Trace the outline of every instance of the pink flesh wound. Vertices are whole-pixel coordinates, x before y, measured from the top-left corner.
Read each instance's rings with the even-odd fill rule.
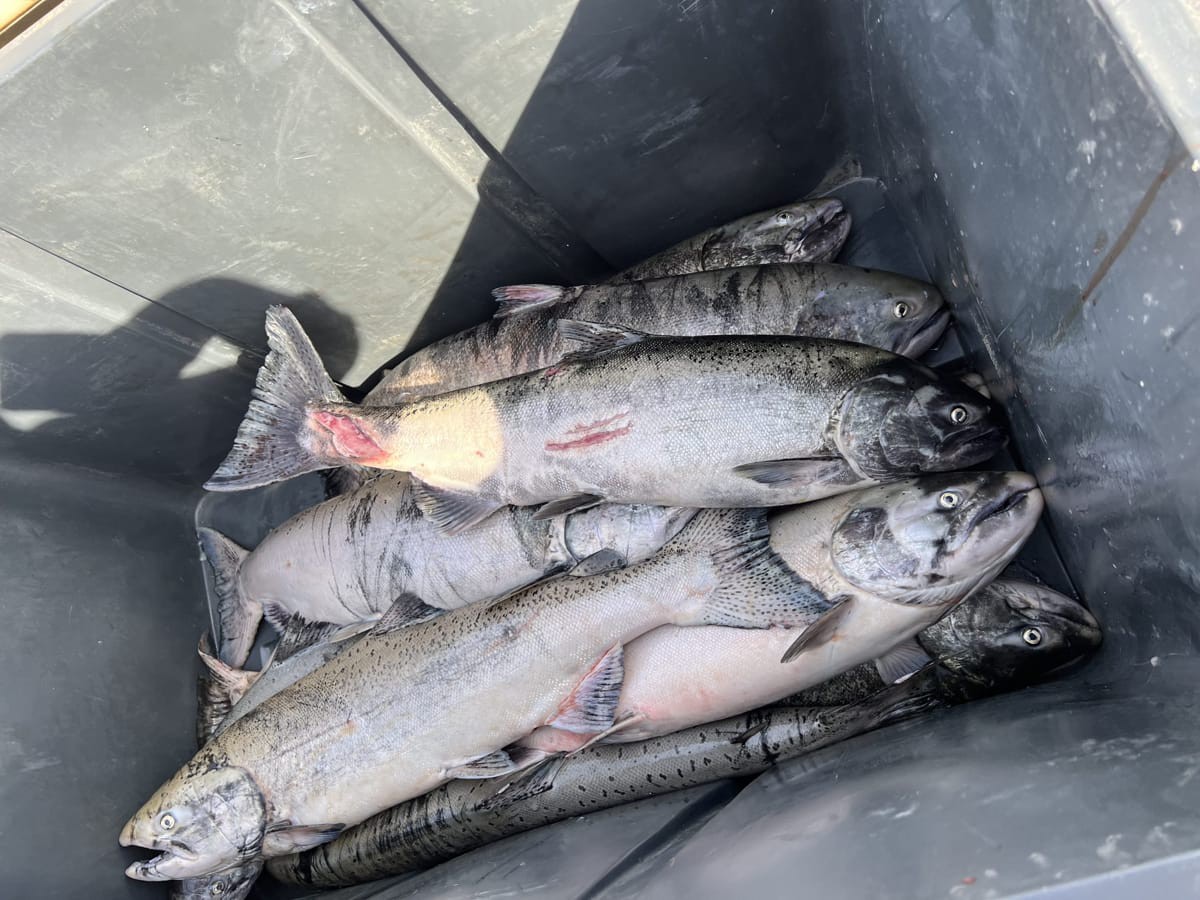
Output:
[[[616,424],[621,420],[627,418],[628,413],[620,413],[611,417],[588,424],[578,424],[568,430],[562,441],[549,441],[544,444],[547,451],[563,451],[586,448],[604,443],[629,434],[632,429],[632,422],[627,422],[622,425]]]
[[[367,461],[384,457],[384,451],[368,433],[361,424],[349,416],[322,410],[312,413],[313,420],[330,434],[338,454],[348,460],[359,461]]]

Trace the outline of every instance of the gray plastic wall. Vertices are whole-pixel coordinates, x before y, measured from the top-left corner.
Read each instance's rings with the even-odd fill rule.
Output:
[[[115,845],[120,824],[192,750],[196,640],[208,617],[192,528],[202,482],[227,449],[262,357],[264,307],[287,302],[313,335],[334,376],[357,387],[394,356],[488,316],[491,286],[519,281],[578,281],[633,261],[703,227],[803,195],[836,170],[859,224],[846,258],[932,277],[954,305],[962,347],[1009,409],[1017,458],[1047,489],[1049,537],[1026,559],[1087,599],[1108,630],[1102,656],[1070,679],[866,737],[765,775],[739,792],[725,785],[568,823],[501,843],[412,879],[337,896],[722,896],[756,890],[831,896],[1008,896],[1044,888],[1063,897],[1195,892],[1200,874],[1200,727],[1195,710],[1198,562],[1197,346],[1200,184],[1186,143],[1196,99],[1157,46],[1196,47],[1185,5],[1131,3],[1108,3],[958,0],[745,3],[732,0],[523,0],[429,3],[416,0],[67,0],[0,52],[0,571],[3,589],[0,665],[0,894],[16,897],[154,897],[163,889],[125,881],[122,868],[140,854]],[[255,528],[283,514],[263,498]]]

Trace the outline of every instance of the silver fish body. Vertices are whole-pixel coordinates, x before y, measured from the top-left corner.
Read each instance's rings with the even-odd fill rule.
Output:
[[[249,554],[216,532],[201,530],[201,545],[214,572],[222,628],[221,659],[233,666],[243,665],[263,614],[277,627],[297,615],[308,621],[347,624],[379,618],[403,595],[433,610],[449,609],[496,598],[572,567],[603,549],[618,551],[626,564],[639,563],[677,533],[691,516],[691,511],[650,507],[603,507],[574,514],[570,519],[535,520],[532,510],[509,507],[461,535],[442,534],[419,510],[409,478],[395,473],[382,473],[351,493],[341,495],[305,510],[276,528]]]
[[[1084,607],[1065,596],[1026,582],[1000,580],[981,589],[917,637],[936,665],[898,686],[888,688],[873,665],[864,664],[775,707],[634,744],[596,745],[565,759],[540,791],[500,803],[493,784],[455,780],[422,797],[383,812],[326,845],[303,854],[271,860],[271,874],[287,883],[333,887],[416,871],[497,839],[585,813],[729,777],[757,774],[774,764],[934,707],[959,703],[1034,683],[1065,664],[1093,652],[1100,642],[1100,627]]]
[[[903,357],[857,344],[810,338],[713,337],[653,338],[605,326],[574,323],[570,332],[594,351],[551,368],[394,407],[356,407],[342,402],[297,321],[280,307],[267,314],[272,351],[259,375],[255,396],[229,456],[205,486],[215,490],[237,490],[347,463],[410,472],[423,483],[422,510],[448,532],[472,526],[505,503],[525,506],[552,502],[556,512],[601,500],[687,507],[745,507],[795,504],[923,471],[945,471],[983,461],[1004,442],[996,408],[977,392]]]
[[[130,819],[120,842],[162,851],[152,860],[131,864],[128,875],[146,881],[206,875],[259,856],[270,857],[329,840],[345,827],[468,771],[481,778],[507,774],[517,765],[499,751],[542,724],[571,722],[577,730],[599,732],[610,726],[622,645],[662,624],[735,624],[761,627],[805,619],[820,599],[767,551],[764,518],[759,511],[708,510],[698,514],[681,535],[647,563],[610,574],[545,582],[497,604],[456,609],[421,625],[366,636],[217,735]]]
[[[660,628],[635,640],[626,650],[623,682],[615,719],[627,725],[607,739],[624,742],[647,739],[763,706],[818,684],[863,662],[876,660],[890,682],[912,674],[928,659],[910,640],[999,573],[1020,549],[1038,521],[1044,503],[1032,476],[1014,472],[940,474],[876,487],[771,514],[771,547],[790,568],[815,587],[836,610],[837,626],[789,662],[779,663],[805,629],[744,630],[716,627]],[[522,740],[525,745],[549,751],[570,751],[583,741],[549,726]]]
[[[557,319],[568,318],[610,324],[655,334],[681,336],[712,335],[767,335],[824,337],[863,343],[916,358],[938,339],[949,319],[940,295],[933,285],[889,273],[829,264],[800,263],[720,270],[632,283],[543,290],[547,295],[564,297],[563,301],[494,319],[441,340],[409,356],[388,372],[363,401],[365,405],[388,406],[545,368],[573,349],[556,328]]]

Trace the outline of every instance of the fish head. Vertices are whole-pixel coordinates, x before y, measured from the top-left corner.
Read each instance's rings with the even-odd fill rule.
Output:
[[[845,460],[863,476],[877,480],[888,480],[904,473],[951,471],[979,464],[994,455],[1007,440],[998,406],[974,388],[908,360],[896,359],[850,389],[844,397],[838,413],[831,424],[833,442]]]
[[[169,895],[170,900],[244,900],[252,889],[263,867],[263,860],[257,859],[209,875],[186,879],[172,883]]]
[[[919,639],[926,652],[974,691],[991,692],[1019,687],[1040,680],[1060,668],[1093,653],[1103,641],[1099,623],[1085,606],[1058,592],[1029,582],[1000,579],[979,590],[967,601],[921,633]]]
[[[203,751],[153,795],[123,828],[119,840],[121,846],[136,846],[161,852],[153,859],[133,863],[125,870],[128,877],[143,881],[164,881],[202,876],[240,865],[259,856],[267,822],[266,801],[254,779],[243,769],[225,764],[207,750]]]
[[[588,510],[568,515],[565,528],[565,539],[568,552],[578,561],[603,551],[617,551],[623,558],[626,565],[633,565],[651,557],[686,526],[698,510],[688,508],[655,506],[640,504],[602,504]]]
[[[1010,561],[1033,530],[1044,504],[1033,476],[1017,472],[968,472],[931,475],[861,491],[851,509],[835,527],[830,546],[834,567],[842,577],[861,590],[890,601],[908,605],[936,606],[954,604],[991,579]]]
[[[950,314],[939,291],[931,284],[892,273],[834,265],[827,276],[837,289],[819,291],[805,312],[804,327],[810,327],[813,318],[825,324],[828,334],[915,358],[931,348],[941,336],[950,320]]]
[[[706,242],[703,252],[707,268],[726,267],[770,263],[825,262],[833,259],[845,243],[851,225],[850,216],[840,201],[834,198],[819,198],[799,202],[748,216],[727,225]]]

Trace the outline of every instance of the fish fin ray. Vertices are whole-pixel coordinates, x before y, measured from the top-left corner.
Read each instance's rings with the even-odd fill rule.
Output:
[[[287,821],[269,824],[262,840],[261,856],[269,858],[308,850],[333,840],[346,828],[345,824],[319,824],[300,826],[293,826]]]
[[[415,594],[405,592],[400,595],[369,631],[371,635],[389,634],[409,626],[430,620],[446,612],[446,610],[426,604]]]
[[[815,649],[825,644],[834,637],[839,626],[851,610],[853,603],[850,597],[836,598],[834,603],[819,619],[807,626],[801,634],[788,648],[780,661],[786,664],[797,658],[801,653]]]
[[[886,685],[897,684],[907,679],[932,663],[932,659],[914,638],[909,638],[892,648],[874,661],[877,672]]]
[[[614,571],[625,568],[628,564],[627,558],[617,550],[610,548],[606,548],[597,551],[581,560],[565,574],[575,577],[585,577]]]
[[[564,318],[557,320],[556,324],[561,339],[581,345],[579,350],[563,355],[561,362],[576,362],[594,358],[637,343],[651,336],[643,332],[613,325]]]
[[[837,484],[853,484],[863,479],[841,458],[793,458],[761,461],[736,466],[732,470],[735,474],[768,486],[786,486]]]
[[[253,684],[261,673],[231,666],[211,654],[206,633],[201,638],[197,651],[213,680],[227,692],[231,705],[237,702]]]
[[[583,678],[546,724],[571,733],[584,734],[603,732],[612,727],[624,677],[622,645],[616,645],[604,654]]]
[[[456,779],[489,779],[518,774],[541,762],[546,756],[545,751],[522,747],[512,747],[505,749],[501,749],[461,762],[450,765],[443,770],[446,777]]]
[[[532,518],[539,521],[574,512],[579,512],[599,505],[604,502],[603,498],[595,494],[587,493],[578,493],[542,505],[534,514]]]
[[[504,318],[558,305],[578,298],[584,288],[545,284],[520,284],[498,287],[491,292],[498,305],[493,318]]]
[[[503,785],[494,793],[480,802],[475,808],[480,811],[495,810],[511,804],[522,802],[533,798],[551,789],[566,759],[565,754],[553,753],[547,755],[541,760]]]
[[[462,491],[436,487],[414,477],[412,483],[414,500],[424,516],[434,523],[443,534],[454,535],[471,528],[501,508],[505,504]]]
[[[261,486],[337,465],[342,461],[319,457],[305,446],[302,439],[309,429],[309,404],[339,405],[351,409],[326,372],[314,347],[291,311],[282,306],[272,306],[266,312],[266,330],[270,351],[259,371],[249,407],[236,435],[232,449],[204,487],[213,491],[232,491]]]
[[[240,570],[250,552],[214,529],[199,527],[197,533],[201,550],[212,572],[217,605],[217,617],[219,624],[218,655],[223,662],[235,667],[241,667],[248,657],[264,612],[260,604],[247,597],[240,584]]]
[[[671,543],[708,550],[718,573],[718,584],[694,619],[675,624],[702,624],[744,627],[790,626],[807,624],[826,603],[824,595],[792,569],[770,547],[766,511],[759,509],[702,510]]]

